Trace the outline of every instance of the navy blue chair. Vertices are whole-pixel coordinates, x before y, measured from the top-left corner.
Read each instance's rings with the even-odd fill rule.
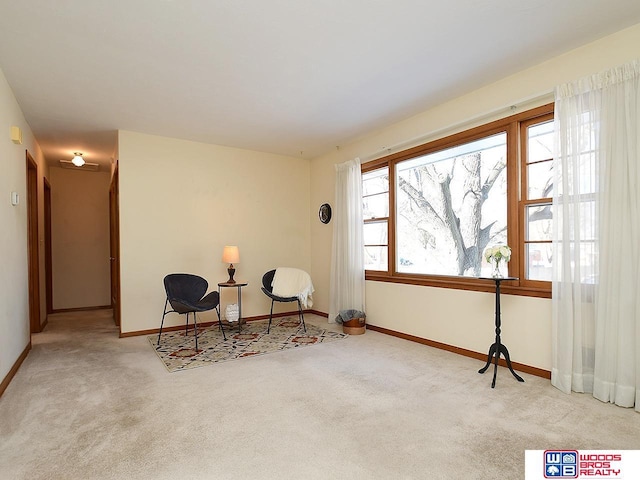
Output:
[[[178,273],[165,276],[164,280],[164,284],[166,292],[166,300],[159,333],[158,338],[158,346],[160,343],[163,325],[166,314],[171,313],[186,314],[185,335],[187,334],[189,319],[189,314],[193,314],[194,331],[195,341],[195,349],[198,350],[197,313],[217,309],[219,327],[226,341],[226,336],[222,324],[219,312],[216,307],[219,305],[219,293],[215,291],[205,295],[208,288],[208,283],[204,278],[191,274]],[[166,310],[170,304],[171,310]]]

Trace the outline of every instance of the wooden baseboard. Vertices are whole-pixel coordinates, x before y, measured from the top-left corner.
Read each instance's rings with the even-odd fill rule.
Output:
[[[473,351],[459,347],[416,336],[369,324],[367,324],[366,328],[377,332],[418,343],[447,351],[475,359],[486,361],[488,354]],[[511,362],[513,369],[529,374],[548,379],[551,379],[551,372],[546,370],[516,362]],[[121,333],[120,338],[157,334],[160,328],[146,330]],[[242,319],[246,322],[267,319],[270,315],[260,315]],[[328,313],[310,309],[303,312],[328,318]],[[273,318],[297,315],[297,311],[274,314]],[[179,326],[164,327],[162,331],[173,331],[184,329],[184,325]],[[204,327],[210,326],[218,322],[207,322],[198,324]],[[503,358],[499,358],[499,365],[506,367],[506,362]],[[193,324],[189,324],[188,329],[193,329]]]
[[[289,316],[296,316],[298,315],[298,311],[296,309],[295,311],[276,313],[273,314],[273,318],[277,318]],[[266,314],[264,315],[260,315],[249,317],[244,318],[243,320],[248,321],[252,321],[268,319],[270,315]],[[308,312],[306,310],[302,312],[304,313]]]
[[[420,337],[415,336],[395,331],[385,328],[367,324],[367,329],[422,344],[432,347],[437,348],[468,357],[485,361],[487,360],[487,354],[473,351]],[[526,373],[548,379],[551,379],[551,372],[546,370],[511,361],[513,369]],[[506,367],[506,362],[503,358],[499,358],[499,365]]]
[[[28,344],[25,348],[14,364],[0,384],[0,398],[4,392],[17,372],[23,362],[26,358],[32,346],[30,340]]]
[[[135,337],[133,336],[151,335],[159,333],[159,327],[154,329],[143,330],[127,332],[121,332],[119,335],[120,338]],[[243,323],[261,320],[268,319],[270,315],[261,315],[243,318]],[[180,330],[185,328],[184,324],[175,326],[163,327],[163,332],[174,331]],[[285,317],[287,316],[298,315],[297,309],[296,311],[273,314],[273,318]],[[217,324],[217,320],[213,322],[198,322],[198,326],[203,327],[208,327]],[[190,323],[187,328],[187,331],[193,329],[193,323]],[[223,320],[223,326],[227,326]],[[310,314],[315,312],[309,311]],[[307,311],[303,312],[307,314]]]
[[[99,310],[110,309],[113,307],[110,305],[104,305],[102,306],[80,307],[75,308],[57,309],[53,309],[51,313],[53,314],[60,313],[78,312],[83,311],[90,311]]]

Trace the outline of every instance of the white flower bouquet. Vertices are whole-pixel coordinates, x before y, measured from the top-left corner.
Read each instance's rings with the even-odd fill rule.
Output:
[[[502,278],[503,276],[500,270],[500,264],[502,261],[509,262],[511,255],[511,248],[506,245],[496,245],[485,250],[484,255],[485,259],[493,266],[492,276],[495,278]]]
[[[485,259],[490,263],[495,262],[499,262],[503,260],[507,262],[510,260],[511,254],[511,248],[507,245],[497,245],[486,249],[484,253]]]

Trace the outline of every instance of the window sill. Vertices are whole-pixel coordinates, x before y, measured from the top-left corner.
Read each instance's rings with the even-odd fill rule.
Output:
[[[470,277],[444,276],[426,276],[399,274],[391,275],[384,272],[378,272],[366,271],[364,280],[371,281],[394,283],[434,287],[486,292],[495,292],[495,285],[491,282]],[[523,285],[521,281],[505,281],[500,288],[502,294],[547,298],[551,298],[551,286],[539,286]]]

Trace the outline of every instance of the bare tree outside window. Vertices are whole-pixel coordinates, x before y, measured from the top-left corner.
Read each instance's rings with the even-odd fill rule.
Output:
[[[470,276],[489,274],[490,266],[483,262],[482,253],[487,246],[507,241],[507,222],[506,133],[503,132],[458,146],[398,163],[396,179],[397,197],[396,215],[397,221],[397,249],[396,268],[398,272],[409,273]]]

